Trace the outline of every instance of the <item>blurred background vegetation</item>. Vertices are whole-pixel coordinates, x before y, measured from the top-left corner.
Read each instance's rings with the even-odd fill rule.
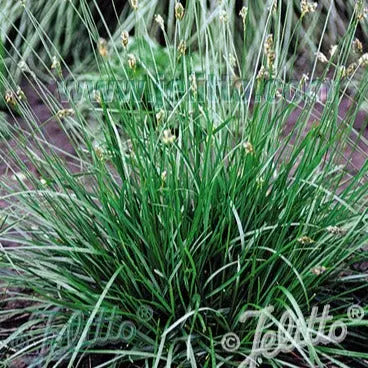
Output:
[[[19,1],[0,0],[0,15],[1,39],[7,50],[5,60],[9,69],[16,79],[20,78],[21,72],[17,66],[21,62],[25,62],[33,70],[45,71],[55,54],[73,68],[73,73],[82,73],[87,71],[92,63],[97,40],[101,37],[118,42],[122,31],[128,31],[133,37],[143,33],[142,27],[147,27],[151,38],[164,46],[173,41],[175,32],[174,17],[175,0],[139,0],[139,14],[134,14],[128,1],[115,0],[106,5],[106,1],[98,0],[89,1],[83,0],[54,0],[52,6],[45,6],[47,0],[31,1],[27,0]],[[266,27],[270,16],[268,9],[272,7],[281,7],[282,12],[275,12],[274,17],[281,17],[273,23],[279,25],[279,30],[285,34],[285,40],[290,39],[296,24],[300,23],[298,29],[300,43],[289,63],[296,63],[296,73],[301,65],[312,64],[322,34],[324,34],[323,43],[320,48],[327,52],[332,45],[337,44],[347,28],[357,2],[353,0],[320,0],[318,4],[319,16],[312,19],[301,19],[301,7],[300,0],[289,1],[285,0],[227,1],[209,0],[205,9],[204,2],[198,2],[198,8],[192,7],[193,2],[188,3],[181,1],[187,10],[188,16],[192,18],[192,34],[187,34],[188,44],[192,51],[199,47],[200,38],[196,37],[204,27],[218,17],[219,2],[228,15],[228,23],[236,48],[248,50],[245,56],[248,60],[240,60],[244,72],[248,72],[246,66],[252,64],[257,58],[262,35],[258,30]],[[244,32],[241,18],[238,14],[243,6],[248,7],[247,27]],[[154,21],[156,14],[160,14],[164,19],[166,28],[165,36]],[[357,35],[364,44],[368,36],[368,29],[359,24]],[[215,24],[213,30],[215,36],[218,31]],[[197,11],[199,16],[196,21],[194,16]]]

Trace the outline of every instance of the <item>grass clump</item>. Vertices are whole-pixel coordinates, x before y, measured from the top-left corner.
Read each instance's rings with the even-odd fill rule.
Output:
[[[330,305],[334,321],[344,321],[350,330],[347,339],[339,345],[303,345],[294,336],[295,353],[264,359],[264,365],[273,367],[358,366],[367,358],[364,349],[366,321],[349,321],[347,310],[354,303],[366,308],[366,274],[351,267],[366,257],[367,227],[367,161],[359,168],[351,162],[352,153],[362,151],[363,134],[354,128],[356,114],[366,99],[367,73],[364,63],[358,63],[356,73],[347,76],[346,68],[358,20],[353,20],[335,55],[327,58],[327,66],[317,79],[312,69],[313,90],[305,78],[296,85],[287,80],[289,51],[294,47],[279,19],[283,7],[277,9],[279,17],[270,16],[272,9],[265,9],[266,26],[258,35],[262,41],[251,73],[243,73],[241,65],[248,51],[237,52],[227,16],[220,7],[209,25],[200,30],[186,52],[177,53],[180,41],[189,41],[193,23],[199,21],[204,8],[202,2],[188,1],[183,19],[176,20],[174,41],[166,40],[166,51],[156,47],[141,19],[137,17],[141,35],[133,40],[128,50],[112,36],[105,42],[96,34],[85,12],[81,15],[96,47],[96,70],[89,77],[107,77],[114,87],[114,96],[101,89],[96,100],[78,100],[66,91],[69,106],[62,105],[45,87],[37,75],[27,76],[73,145],[74,153],[68,154],[49,143],[43,129],[51,120],[39,121],[25,99],[16,99],[17,108],[27,126],[9,125],[6,132],[18,143],[16,150],[6,141],[1,153],[13,176],[3,177],[1,200],[6,203],[0,229],[0,265],[3,308],[0,317],[4,327],[0,347],[5,367],[23,358],[30,367],[76,367],[89,362],[92,366],[187,367],[236,367],[251,353],[257,325],[257,320],[241,323],[241,314],[274,305],[275,329],[285,309],[291,309],[305,325],[313,307]],[[236,332],[241,342],[238,350],[228,353],[221,342],[228,332]],[[354,76],[350,109],[342,121],[339,107]],[[331,86],[324,102],[318,101],[320,88],[329,70],[331,75]],[[62,73],[56,73],[55,81],[62,90],[65,81]],[[166,26],[156,17],[164,39]],[[9,77],[7,81],[9,89],[16,83]],[[329,324],[319,333],[328,334]],[[165,78],[175,82],[168,87]],[[83,76],[69,75],[70,80]]]

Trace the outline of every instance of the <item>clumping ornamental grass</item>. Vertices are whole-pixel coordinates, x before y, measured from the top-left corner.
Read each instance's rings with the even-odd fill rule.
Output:
[[[263,359],[262,367],[367,367],[367,320],[351,321],[346,311],[356,303],[367,311],[367,274],[352,266],[367,258],[367,161],[358,168],[351,159],[356,151],[364,156],[365,136],[354,125],[358,111],[367,103],[367,54],[354,54],[352,49],[357,27],[367,27],[367,20],[356,10],[345,33],[327,55],[321,48],[326,27],[333,14],[332,7],[326,17],[320,43],[307,51],[316,54],[304,76],[293,82],[291,59],[297,58],[305,24],[312,23],[320,12],[311,2],[295,25],[293,17],[282,18],[293,6],[282,3],[263,9],[264,28],[252,28],[260,42],[250,48],[236,46],[232,22],[240,20],[246,33],[251,3],[237,15],[222,4],[208,10],[203,1],[187,1],[184,8],[172,2],[170,25],[173,37],[168,37],[167,18],[156,13],[154,29],[140,16],[147,2],[130,1],[134,27],[102,39],[86,5],[77,14],[88,33],[95,53],[95,65],[82,73],[62,73],[67,63],[45,42],[48,61],[41,58],[35,48],[28,49],[69,102],[61,105],[60,96],[51,93],[39,74],[23,70],[23,79],[34,88],[53,116],[41,122],[12,73],[1,73],[12,121],[1,133],[1,158],[7,165],[7,173],[1,177],[0,248],[0,346],[1,366],[10,367],[21,360],[29,367],[238,367],[251,353],[258,319],[241,322],[243,312],[274,306],[272,330],[277,330],[284,310],[291,310],[305,325],[313,307],[330,305],[332,318],[320,333],[327,335],[332,322],[342,321],[348,325],[348,337],[339,344],[313,345],[302,328],[303,345],[294,333],[289,339],[295,351]],[[68,153],[50,143],[43,128],[55,119],[69,138],[75,153]],[[236,351],[226,351],[221,342],[225,334],[236,333],[242,342]],[[75,95],[66,86],[77,86],[80,81],[98,82],[88,95]],[[339,112],[339,105],[347,99],[351,104],[343,119]],[[327,96],[321,100],[319,90],[328,83]],[[159,46],[152,33],[159,36],[166,47]],[[40,24],[39,35],[46,39]],[[18,114],[24,123],[16,122]]]

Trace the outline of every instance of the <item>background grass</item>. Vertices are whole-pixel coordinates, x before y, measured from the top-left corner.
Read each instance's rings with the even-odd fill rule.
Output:
[[[139,16],[145,19],[144,25],[137,19],[128,2],[111,1],[108,6],[102,1],[96,0],[89,2],[83,0],[73,1],[55,0],[50,7],[45,0],[35,1],[17,1],[13,3],[6,0],[1,0],[0,5],[1,36],[7,47],[9,54],[7,61],[9,67],[19,80],[20,74],[16,67],[19,62],[26,62],[34,70],[38,70],[39,77],[46,78],[44,62],[47,66],[50,59],[55,55],[64,59],[73,67],[74,72],[82,72],[93,65],[92,53],[97,36],[108,38],[111,34],[114,40],[119,39],[121,32],[126,30],[137,35],[142,34],[142,26],[147,27],[150,38],[166,43],[154,20],[155,14],[162,14],[166,24],[166,39],[173,42],[175,35],[175,0],[153,1],[139,1]],[[253,65],[256,61],[262,33],[258,31],[268,26],[268,8],[278,8],[279,20],[284,27],[284,39],[290,38],[297,24],[298,36],[295,40],[298,47],[296,58],[288,58],[291,64],[299,60],[299,69],[312,60],[323,34],[322,50],[328,52],[331,45],[337,44],[346,31],[357,2],[353,0],[343,1],[320,1],[318,5],[319,13],[312,21],[300,21],[301,8],[300,1],[260,0],[249,2],[231,0],[218,7],[218,2],[214,0],[206,3],[201,1],[195,22],[190,0],[187,7],[189,21],[186,25],[186,35],[189,45],[197,46],[198,37],[197,32],[209,27],[217,16],[221,8],[226,10],[228,14],[230,34],[235,48],[239,51],[246,47],[247,53],[243,56],[247,59],[242,61],[243,69]],[[241,19],[237,15],[243,6],[248,7],[247,27],[244,32]],[[358,24],[357,35],[364,44],[367,40],[368,34],[367,28]],[[90,22],[90,31],[86,33],[86,26]],[[294,50],[287,49],[290,57]]]

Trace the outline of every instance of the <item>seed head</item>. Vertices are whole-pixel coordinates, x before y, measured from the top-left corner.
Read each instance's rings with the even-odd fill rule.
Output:
[[[322,266],[318,266],[314,268],[311,271],[314,275],[319,276],[324,273],[325,273],[327,269],[325,268],[327,267]]]
[[[102,144],[98,142],[96,142],[93,144],[93,148],[97,158],[102,161],[106,161],[111,158],[111,155],[109,153],[108,149]]]
[[[268,68],[272,68],[275,60],[276,58],[276,54],[274,50],[274,46],[273,35],[271,34],[269,35],[268,35],[264,44],[264,49],[267,59],[267,64]]]
[[[53,56],[52,59],[51,69],[54,70],[59,70],[60,68],[60,63],[56,56]]]
[[[11,180],[16,181],[20,180],[18,181],[24,182],[27,178],[25,174],[21,172],[17,172],[19,173],[15,173],[11,176]]]
[[[331,45],[330,51],[329,51],[332,58],[334,56],[338,48],[338,45],[333,45],[332,47]]]
[[[264,66],[262,65],[257,75],[256,79],[259,80],[268,80],[270,77],[270,73],[266,70]]]
[[[353,41],[353,48],[354,52],[358,54],[362,54],[363,52],[363,46],[361,41],[357,38]]]
[[[172,134],[171,130],[169,129],[165,130],[164,130],[163,134],[163,138],[162,139],[163,143],[167,145],[170,144],[174,143],[175,139],[176,141],[176,136]]]
[[[162,109],[160,109],[156,114],[156,119],[157,123],[161,123],[164,118],[165,118],[165,111]]]
[[[75,112],[74,111],[73,109],[62,109],[57,112],[57,117],[61,119],[64,118],[73,116]]]
[[[365,19],[366,17],[367,19],[368,13],[368,7],[365,7],[363,10],[361,17],[360,21],[361,19],[361,21]]]
[[[271,50],[273,49],[274,42],[273,41],[273,35],[271,34],[269,34],[266,39],[265,44],[264,42],[264,47],[265,53],[266,53]]]
[[[358,62],[360,66],[365,67],[367,67],[368,65],[368,53],[364,53],[366,54],[363,54],[360,58]]]
[[[165,169],[161,174],[161,179],[163,183],[166,182],[167,176],[167,172]]]
[[[280,100],[281,99],[284,97],[282,93],[282,89],[280,88],[276,90],[275,95],[276,99]]]
[[[303,74],[301,79],[300,82],[300,87],[304,86],[309,80],[309,75],[307,74]]]
[[[18,99],[21,100],[26,100],[26,97],[22,89],[20,89],[22,88],[18,86],[17,89],[16,94]]]
[[[191,90],[196,97],[198,89],[197,83],[196,76],[194,73],[190,75]]]
[[[102,146],[100,145],[96,145],[94,148],[95,153],[98,159],[102,160],[106,157],[106,153]]]
[[[24,60],[21,60],[18,64],[18,66],[21,70],[23,72],[31,72],[29,67]]]
[[[4,97],[7,104],[14,106],[16,106],[18,101],[26,100],[27,99],[21,87],[17,86],[16,92],[14,92],[10,90],[6,91],[5,96],[6,97]]]
[[[186,47],[186,42],[185,40],[181,40],[178,47],[178,51],[180,55],[184,56],[186,53],[187,45]]]
[[[347,230],[343,228],[336,226],[330,226],[326,229],[330,234],[335,235],[341,236],[346,234]]]
[[[234,68],[235,68],[236,64],[236,59],[232,53],[231,52],[228,56],[228,61],[231,67]]]
[[[307,236],[303,236],[299,238],[298,241],[300,243],[304,245],[311,244],[315,242],[313,239]]]
[[[121,35],[121,41],[124,48],[126,48],[128,46],[129,40],[129,33],[127,31],[123,31]]]
[[[248,12],[248,7],[245,7],[245,6],[241,9],[239,14],[243,21],[244,26],[245,25]]]
[[[318,6],[317,2],[311,3],[306,0],[301,0],[301,17],[303,18],[306,14],[310,13],[314,13],[316,10]]]
[[[96,90],[93,91],[94,100],[100,105],[102,104],[102,99],[100,91]]]
[[[318,60],[322,63],[328,63],[328,60],[326,56],[321,52],[318,52],[315,54]]]
[[[243,82],[241,78],[236,75],[233,75],[232,79],[233,83],[233,85],[240,93],[243,89]]]
[[[128,64],[130,69],[135,70],[136,68],[137,61],[135,56],[133,54],[129,54],[128,57]]]
[[[183,6],[180,2],[177,2],[175,6],[175,16],[178,21],[180,21],[184,18],[185,12],[185,10]]]
[[[14,92],[9,90],[5,94],[5,100],[7,104],[14,106],[16,106],[17,102]]]
[[[161,15],[155,15],[155,21],[164,32],[164,21]]]
[[[341,79],[345,78],[346,76],[346,67],[343,65],[341,65],[338,70],[338,76],[342,78]]]
[[[367,17],[368,13],[368,8],[366,7],[364,7],[364,3],[363,0],[359,0],[356,2],[355,9],[355,10],[358,21],[362,21]]]
[[[245,142],[243,145],[245,151],[247,155],[249,154],[252,155],[256,152],[255,151],[253,145],[249,142]]]
[[[101,37],[98,41],[98,50],[99,54],[103,57],[107,57],[108,55],[108,47],[106,39],[102,38]]]
[[[357,63],[353,62],[343,71],[342,77],[345,78],[352,76],[356,72],[359,67],[359,65]]]
[[[265,181],[264,178],[260,177],[257,177],[256,180],[257,187],[259,188],[263,187]]]
[[[277,0],[274,0],[272,7],[272,12],[275,13],[277,12],[278,4]]]
[[[138,10],[139,5],[138,0],[130,0],[131,5],[134,11],[135,9],[135,11]]]
[[[221,9],[219,18],[220,22],[221,22],[225,24],[228,22],[228,15],[226,11],[224,10],[222,10]]]

